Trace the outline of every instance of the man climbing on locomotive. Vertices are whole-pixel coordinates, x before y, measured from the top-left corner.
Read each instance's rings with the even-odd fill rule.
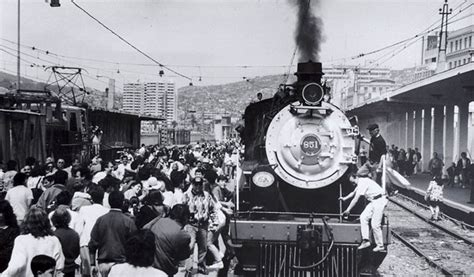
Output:
[[[360,216],[362,241],[358,249],[360,250],[369,247],[371,244],[369,238],[369,220],[371,223],[374,239],[376,246],[372,251],[376,252],[384,250],[383,237],[381,225],[383,216],[384,209],[388,201],[383,190],[376,182],[369,178],[365,177],[359,177],[356,173],[352,173],[349,177],[350,182],[357,187],[345,197],[340,197],[339,200],[345,201],[352,198],[352,200],[347,208],[343,213],[343,215],[348,215],[351,210],[357,203],[362,194],[369,202],[363,211]]]
[[[362,136],[361,137],[365,142],[369,144],[369,156],[367,162],[362,165],[357,172],[357,176],[371,176],[373,180],[377,180],[377,173],[381,171],[381,164],[382,166],[381,160],[382,156],[387,153],[386,147],[386,143],[383,137],[381,136],[378,124],[370,124],[367,129],[368,129],[371,137],[370,141]]]

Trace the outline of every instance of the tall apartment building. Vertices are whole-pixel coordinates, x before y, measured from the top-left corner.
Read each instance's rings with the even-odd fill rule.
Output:
[[[128,112],[151,115],[161,117],[165,119],[167,125],[171,125],[172,122],[177,120],[177,91],[174,82],[168,81],[169,82],[162,81],[158,82],[138,83],[132,83],[124,84],[123,94],[123,109]]]

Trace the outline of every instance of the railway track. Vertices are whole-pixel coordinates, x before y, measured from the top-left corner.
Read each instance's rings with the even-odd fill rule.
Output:
[[[430,221],[424,216],[405,205],[400,200],[390,199],[385,212],[389,214],[392,235],[424,259],[433,267],[437,268],[444,274],[448,276],[461,276],[474,274],[474,256],[473,241],[468,237],[441,225]]]

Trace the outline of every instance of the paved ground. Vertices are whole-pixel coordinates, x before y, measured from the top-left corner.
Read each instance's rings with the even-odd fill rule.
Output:
[[[452,202],[465,207],[467,209],[474,209],[474,204],[469,204],[470,197],[471,189],[469,188],[462,188],[458,185],[453,187],[449,186],[445,186],[443,191],[445,202]],[[428,187],[431,178],[429,174],[418,174],[407,178],[410,182],[414,189],[419,193],[424,193]]]

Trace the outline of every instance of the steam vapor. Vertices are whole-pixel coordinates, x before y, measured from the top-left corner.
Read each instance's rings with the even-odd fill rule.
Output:
[[[290,3],[297,8],[297,27],[295,31],[295,41],[298,49],[300,62],[306,62],[310,60],[315,61],[319,61],[319,55],[322,39],[322,33],[323,23],[321,19],[313,14],[311,0],[290,0]],[[312,0],[315,2],[318,0]]]

